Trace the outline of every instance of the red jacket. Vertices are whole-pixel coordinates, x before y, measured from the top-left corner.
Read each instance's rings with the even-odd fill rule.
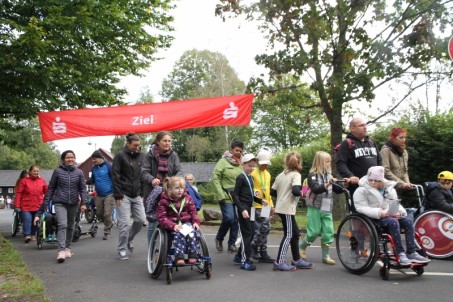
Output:
[[[161,199],[158,205],[157,210],[157,216],[159,224],[164,228],[172,231],[174,230],[174,226],[180,222],[182,223],[189,222],[192,224],[197,223],[199,226],[201,222],[196,209],[195,204],[191,197],[187,194],[185,192],[180,200],[174,200],[169,197],[165,192],[162,192]],[[177,211],[179,211],[181,204],[182,198],[185,198],[184,206],[180,214],[173,210],[169,203],[173,203]]]
[[[21,211],[30,212],[38,211],[38,210],[43,202],[44,197],[48,190],[48,186],[43,178],[38,176],[37,178],[27,177],[21,180],[17,189],[14,204],[15,208],[20,208]]]

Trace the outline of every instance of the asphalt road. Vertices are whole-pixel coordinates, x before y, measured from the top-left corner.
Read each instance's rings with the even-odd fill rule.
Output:
[[[128,261],[119,261],[116,257],[117,231],[114,227],[111,240],[102,241],[102,224],[98,237],[82,236],[79,242],[73,244],[73,257],[58,265],[56,259],[56,245],[44,243],[42,250],[38,250],[36,242],[25,244],[21,234],[11,238],[10,227],[12,219],[12,210],[2,209],[0,213],[0,231],[21,253],[30,270],[42,279],[51,300],[69,302],[152,301],[156,300],[193,302],[208,301],[287,301],[361,301],[409,301],[413,302],[430,301],[440,302],[453,300],[453,260],[433,260],[425,269],[425,274],[419,277],[408,269],[401,271],[392,270],[389,281],[380,280],[378,263],[370,272],[359,276],[348,273],[338,260],[335,249],[332,248],[331,255],[338,263],[332,267],[321,263],[321,250],[317,241],[308,251],[310,260],[314,261],[315,267],[311,270],[300,270],[289,273],[272,271],[272,265],[257,263],[257,271],[243,271],[232,263],[233,255],[227,252],[219,253],[215,250],[214,239],[217,227],[209,226],[202,227],[207,241],[213,263],[212,279],[207,280],[204,275],[185,267],[173,273],[173,283],[167,286],[164,273],[156,280],[149,277],[146,264],[146,227],[141,231],[135,241],[135,251]],[[269,254],[275,258],[281,238],[281,233],[270,234],[269,243]],[[87,230],[89,225],[82,222],[82,229]]]

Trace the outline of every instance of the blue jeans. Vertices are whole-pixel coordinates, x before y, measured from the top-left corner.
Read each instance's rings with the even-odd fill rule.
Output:
[[[150,243],[152,235],[158,224],[158,222],[156,221],[152,222],[148,222],[148,228],[147,230],[148,234],[147,232],[148,246]]]
[[[413,223],[411,219],[406,217],[402,217],[399,219],[388,217],[379,219],[379,223],[384,229],[387,232],[391,235],[396,245],[397,249],[397,253],[405,252],[403,247],[401,238],[400,229],[402,227],[405,231],[406,246],[407,250],[406,249],[407,254],[411,254],[416,250],[414,234],[414,230]]]
[[[219,203],[221,209],[222,215],[222,220],[217,234],[216,239],[220,241],[223,241],[228,231],[230,231],[229,239],[228,242],[228,246],[234,245],[236,241],[238,233],[238,221],[235,209],[235,206],[231,203],[221,202],[223,203]]]
[[[23,225],[23,232],[24,236],[27,236],[36,235],[36,227],[37,226],[33,225],[33,221],[36,214],[36,211],[32,212],[23,212],[25,211],[21,212],[21,213]]]

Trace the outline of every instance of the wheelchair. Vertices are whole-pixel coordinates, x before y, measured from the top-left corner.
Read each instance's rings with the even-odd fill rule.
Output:
[[[22,224],[22,222],[21,213],[19,212],[14,211],[13,214],[13,220],[11,226],[11,236],[14,237],[19,231]]]
[[[212,264],[206,241],[200,230],[200,238],[198,242],[198,258],[196,263],[191,264],[186,261],[185,266],[177,266],[174,255],[174,249],[172,246],[172,237],[169,231],[165,230],[161,226],[157,226],[152,236],[148,247],[147,262],[147,267],[151,278],[157,279],[165,268],[166,270],[166,278],[167,284],[171,284],[172,280],[173,268],[177,271],[182,267],[190,267],[191,270],[195,269],[200,273],[205,275],[208,280],[211,278]]]
[[[429,210],[425,212],[424,208],[426,201],[424,191],[422,186],[417,186],[417,191],[420,191],[419,206],[419,211],[415,217],[414,226],[415,231],[420,234],[420,243],[416,242],[419,248],[423,248],[425,250],[428,257],[438,259],[445,259],[453,256],[453,217],[451,214],[437,210]]]
[[[80,238],[81,236],[85,235],[89,235],[93,238],[96,237],[98,229],[97,220],[96,216],[94,216],[90,223],[92,224],[88,230],[89,231],[82,231],[81,224],[80,226],[81,214],[81,210],[79,205],[78,212],[76,218],[73,235],[72,242],[77,242]]]
[[[384,280],[389,280],[390,269],[403,269],[410,268],[420,277],[424,272],[424,267],[428,263],[414,263],[407,265],[402,265],[396,252],[396,246],[392,237],[388,234],[374,221],[365,215],[351,211],[352,201],[348,190],[341,186],[334,183],[334,185],[342,187],[348,199],[347,206],[348,216],[343,219],[338,228],[336,239],[336,247],[338,256],[340,261],[347,271],[359,275],[369,272],[374,266],[379,259],[383,263],[379,271],[380,277]],[[426,256],[426,252],[422,249],[416,250],[421,256]],[[420,244],[420,238],[417,232],[415,232],[415,241]]]
[[[51,213],[46,212],[41,215],[40,219],[36,223],[36,240],[38,248],[38,249],[42,249],[43,245],[44,242],[49,243],[53,243],[53,244],[57,243],[57,238],[56,236],[58,228],[58,224],[57,221],[52,219],[52,223],[53,225],[54,231],[50,230],[47,229],[46,216],[48,215],[52,215]]]

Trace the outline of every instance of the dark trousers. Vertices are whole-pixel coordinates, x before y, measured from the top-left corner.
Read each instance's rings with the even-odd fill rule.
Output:
[[[281,263],[285,261],[287,251],[290,246],[292,254],[294,262],[300,260],[299,245],[299,241],[300,233],[295,219],[295,215],[282,214],[278,214],[281,219],[283,227],[284,235],[280,244],[277,259],[277,263]]]
[[[241,262],[243,263],[250,260],[251,254],[251,244],[253,237],[253,221],[251,221],[249,217],[248,219],[243,218],[242,213],[237,213],[237,215],[239,223],[239,234],[242,238],[241,244],[241,248],[238,251],[238,256],[241,257]],[[249,215],[250,217],[250,210],[248,210]]]

